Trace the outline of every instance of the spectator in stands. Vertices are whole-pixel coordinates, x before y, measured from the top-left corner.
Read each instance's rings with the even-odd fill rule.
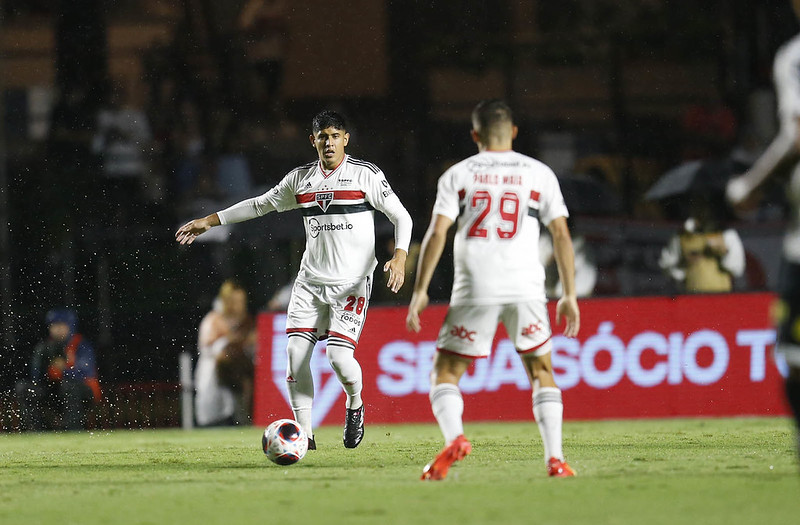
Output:
[[[254,98],[257,105],[266,109],[272,115],[280,114],[280,90],[283,79],[284,63],[288,35],[286,17],[288,3],[284,0],[248,0],[241,11],[238,23],[244,41],[246,58],[257,86]]]
[[[704,204],[698,204],[693,207],[694,215],[686,220],[681,231],[672,237],[667,245],[662,249],[659,266],[673,278],[686,293],[730,292],[733,288],[733,278],[743,275],[745,268],[745,253],[741,239],[734,229],[724,229],[712,218],[710,206]]]
[[[209,426],[250,423],[253,386],[253,363],[256,339],[255,323],[247,308],[247,293],[241,285],[231,280],[226,280],[221,287],[212,310],[205,316],[200,325],[198,343],[199,358],[195,371],[196,396],[195,401],[196,420],[199,426]]]
[[[222,139],[222,150],[216,160],[215,182],[217,193],[224,199],[240,198],[244,195],[251,192],[252,186],[249,162],[243,151],[243,142],[240,129],[234,129]]]
[[[146,185],[156,183],[148,180],[151,174],[148,155],[151,148],[152,136],[148,118],[142,109],[133,107],[127,102],[125,89],[120,85],[115,85],[111,93],[110,104],[99,111],[97,118],[96,131],[92,141],[92,152],[100,156],[106,184],[112,193],[111,197],[116,203],[129,202],[131,198],[141,198],[145,196],[143,190]]]
[[[92,402],[99,403],[102,397],[97,376],[94,351],[90,343],[77,331],[77,317],[73,311],[66,309],[57,309],[47,312],[46,319],[49,336],[36,345],[30,364],[30,379],[19,381],[15,387],[20,409],[21,430],[39,430],[49,429],[79,430],[85,428],[87,409]]]

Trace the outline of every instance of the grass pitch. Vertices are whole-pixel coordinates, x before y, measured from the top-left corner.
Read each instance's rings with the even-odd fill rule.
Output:
[[[340,428],[324,427],[316,433],[319,448],[293,467],[273,466],[260,451],[260,428],[185,431],[173,430],[11,435],[0,435],[0,524],[214,524],[285,523],[313,525],[333,523],[408,524],[570,523],[575,524],[707,524],[796,523],[800,518],[800,472],[794,450],[794,431],[788,419],[756,419],[565,422],[565,449],[570,463],[579,473],[575,479],[549,479],[545,473],[536,423],[466,424],[466,431],[473,444],[473,453],[455,466],[444,482],[419,482],[420,468],[440,450],[441,438],[436,425],[368,426],[365,440],[357,450],[343,449]]]

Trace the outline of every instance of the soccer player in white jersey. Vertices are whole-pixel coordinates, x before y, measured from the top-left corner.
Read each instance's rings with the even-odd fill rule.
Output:
[[[310,437],[309,448],[315,449],[311,416],[314,388],[310,365],[313,348],[318,340],[327,337],[327,357],[347,396],[343,441],[346,448],[354,448],[362,441],[364,430],[364,407],[362,399],[362,371],[354,355],[365,321],[371,292],[371,276],[375,267],[374,209],[383,212],[395,226],[395,249],[392,259],[385,263],[383,270],[389,273],[387,285],[395,294],[404,283],[405,262],[411,237],[412,219],[390,187],[383,172],[373,164],[345,154],[349,139],[344,119],[333,111],[323,111],[313,118],[310,140],[318,155],[318,160],[292,170],[273,188],[261,196],[245,200],[226,209],[187,223],[176,232],[176,239],[182,244],[191,244],[197,236],[217,225],[241,222],[273,211],[302,210],[306,236],[306,247],[292,291],[287,313],[287,386],[294,417]]]
[[[567,220],[568,214],[555,173],[542,163],[512,150],[512,143],[518,131],[513,122],[511,109],[501,100],[480,102],[472,114],[472,137],[480,152],[456,164],[440,177],[430,225],[422,243],[416,279],[406,321],[409,330],[419,331],[421,313],[428,304],[428,287],[443,250],[449,228],[457,223],[454,245],[455,275],[448,313],[439,333],[431,380],[430,401],[445,440],[445,447],[423,471],[422,480],[444,480],[452,463],[470,453],[471,445],[464,435],[462,417],[464,403],[457,383],[474,359],[488,357],[498,322],[503,323],[523,362],[533,389],[533,410],[544,444],[544,458],[549,476],[563,477],[575,475],[563,457],[561,432],[563,408],[560,391],[554,381],[551,362],[551,331],[545,299],[545,273],[537,255],[541,220],[552,234],[556,262],[563,288],[563,295],[557,304],[556,321],[566,318],[565,336],[575,337],[579,329],[579,314],[574,281],[574,255]]]
[[[775,56],[773,68],[773,77],[777,94],[780,131],[768,148],[747,172],[731,180],[727,188],[727,196],[730,202],[737,206],[746,206],[752,203],[754,192],[767,178],[789,162],[796,164],[786,191],[792,206],[790,222],[784,239],[782,269],[779,285],[778,322],[776,351],[784,356],[789,367],[789,372],[785,382],[786,394],[797,424],[800,430],[800,164],[798,160],[800,153],[800,35],[797,35],[783,46]],[[800,19],[800,0],[791,0],[796,15]],[[798,450],[800,450],[800,433],[798,433]]]

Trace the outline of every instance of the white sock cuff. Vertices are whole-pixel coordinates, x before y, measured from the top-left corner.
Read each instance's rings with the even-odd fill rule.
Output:
[[[551,402],[558,403],[563,403],[561,391],[558,387],[540,387],[534,392],[533,397],[534,406],[541,403],[547,403]]]
[[[429,397],[432,404],[438,398],[454,395],[462,399],[462,395],[458,385],[450,383],[442,383],[437,385],[432,386],[430,390]]]

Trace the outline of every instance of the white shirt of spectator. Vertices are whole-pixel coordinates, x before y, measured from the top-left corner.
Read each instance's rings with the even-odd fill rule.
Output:
[[[485,151],[464,160],[450,168],[440,178],[433,212],[457,221],[454,245],[455,274],[450,304],[456,305],[506,304],[534,300],[545,300],[545,273],[538,254],[540,221],[547,226],[556,218],[569,216],[556,176],[551,169],[539,161],[513,151]]]

